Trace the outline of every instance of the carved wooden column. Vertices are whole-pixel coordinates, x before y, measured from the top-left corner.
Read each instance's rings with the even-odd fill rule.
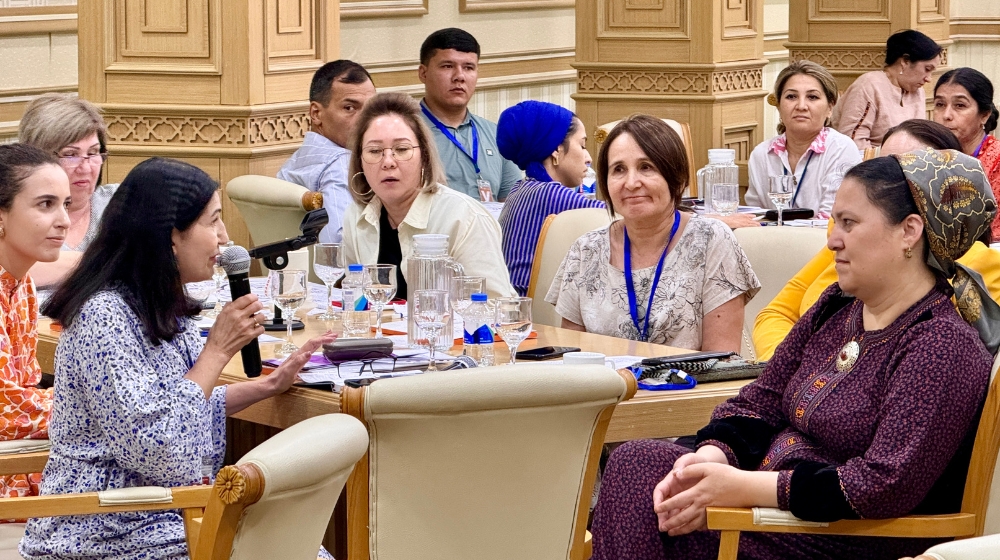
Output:
[[[175,157],[201,167],[224,186],[231,178],[248,173],[274,175],[287,157],[297,148],[308,129],[308,90],[313,72],[326,61],[336,59],[339,49],[339,9],[337,0],[93,0],[79,3],[79,95],[103,107],[109,132],[110,154],[105,180],[119,182],[135,164],[151,156]],[[250,244],[246,227],[230,200],[223,196],[223,216],[232,239],[241,246]]]
[[[934,79],[946,70],[948,65],[948,48],[951,44],[948,0],[804,0],[789,2],[789,38],[788,47],[790,60],[808,59],[824,66],[836,77],[842,92],[862,73],[883,68],[885,60],[885,42],[890,35],[903,29],[915,29],[929,36],[945,48],[940,65]]]
[[[590,131],[601,124],[617,120],[638,111],[690,124],[696,168],[706,165],[708,148],[728,147],[736,149],[737,163],[741,165],[741,184],[746,184],[746,162],[753,147],[764,139],[762,69],[767,62],[763,57],[763,0],[577,0],[576,55],[578,79],[575,109]],[[596,159],[595,143],[591,132],[590,147]]]

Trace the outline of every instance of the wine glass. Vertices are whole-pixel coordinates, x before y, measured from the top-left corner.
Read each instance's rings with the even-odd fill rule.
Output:
[[[306,298],[306,271],[286,269],[273,271],[269,280],[269,294],[276,306],[282,311],[284,319],[287,325],[286,340],[276,352],[275,356],[281,358],[289,356],[299,348],[292,341],[292,328],[294,321],[294,313]]]
[[[779,176],[770,176],[768,196],[777,209],[778,215],[778,226],[783,226],[783,210],[787,207],[793,196],[795,183],[794,177],[787,175],[781,175]]]
[[[532,325],[531,307],[533,298],[527,297],[512,297],[510,298],[498,298],[495,302],[495,328],[510,350],[510,359],[509,364],[515,364],[515,354],[520,343],[527,338],[531,331]]]
[[[327,288],[326,311],[322,314],[315,317],[319,320],[330,321],[338,318],[332,305],[332,290],[337,280],[344,275],[345,268],[342,247],[340,243],[323,243],[314,246],[314,252],[313,265],[316,275],[323,281]]]
[[[397,289],[397,265],[381,264],[365,265],[364,271],[369,280],[364,287],[363,292],[376,312],[376,331],[375,338],[383,338],[382,327],[382,315],[385,305],[395,296]]]
[[[214,283],[214,289],[212,293],[216,296],[215,306],[207,312],[202,314],[204,318],[216,319],[221,312],[223,305],[219,292],[223,284],[227,278],[227,273],[220,263],[222,254],[232,243],[232,241],[226,245],[219,245],[220,254],[216,258],[216,262],[214,266],[212,279]]]
[[[450,285],[450,301],[454,314],[461,317],[463,312],[472,304],[471,297],[473,293],[485,293],[485,277],[481,276],[453,276]]]
[[[448,336],[452,333],[442,333],[447,326],[451,311],[450,307],[449,294],[446,290],[417,290],[414,294],[413,309],[415,325],[420,328],[427,340],[429,355],[429,362],[427,371],[437,371],[435,362],[438,340],[442,334]]]

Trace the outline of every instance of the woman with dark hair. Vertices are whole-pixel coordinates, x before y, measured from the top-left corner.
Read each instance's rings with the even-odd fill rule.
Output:
[[[796,274],[766,307],[762,309],[756,318],[753,331],[753,341],[758,358],[762,360],[770,359],[778,345],[785,339],[796,323],[816,302],[827,288],[838,280],[834,251],[824,247]],[[881,151],[883,155],[893,155],[926,148],[962,150],[957,138],[945,126],[923,119],[910,119],[889,130],[884,137]],[[978,272],[995,299],[1000,299],[1000,261],[996,252],[988,247],[989,239],[985,238],[973,244],[958,262]],[[831,220],[828,231],[832,231],[833,224]]]
[[[862,74],[848,87],[833,115],[833,125],[837,130],[853,139],[860,151],[872,146],[880,146],[886,131],[904,120],[923,118],[925,113],[926,96],[922,86],[930,81],[932,74],[941,61],[942,47],[929,37],[912,29],[898,32],[890,36],[886,42],[885,64],[883,69]]]
[[[991,134],[997,127],[999,113],[993,101],[994,88],[990,80],[980,72],[971,68],[963,67],[951,70],[942,75],[935,86],[933,120],[951,129],[961,143],[963,152],[979,159],[995,194],[1000,196],[1000,141]],[[991,228],[993,240],[1000,239],[1000,219],[994,221]]]
[[[775,83],[774,92],[768,96],[768,102],[779,109],[778,136],[757,145],[751,153],[748,164],[749,187],[746,196],[746,204],[771,209],[777,208],[768,196],[770,176],[791,175],[796,186],[788,207],[812,209],[820,218],[828,217],[843,174],[851,166],[861,161],[861,157],[851,140],[830,127],[830,115],[838,100],[837,83],[829,71],[814,62],[803,60],[794,62],[780,72]]]
[[[613,220],[609,226],[584,234],[572,245],[556,273],[545,300],[555,306],[565,328],[692,349],[739,351],[745,305],[761,287],[746,257],[729,228],[720,221],[680,212],[677,206],[687,182],[689,162],[680,136],[659,118],[640,114],[624,119],[613,128],[602,145],[597,164],[598,189]]]
[[[0,440],[47,438],[52,397],[52,390],[40,389],[41,370],[36,355],[38,310],[35,287],[29,271],[36,262],[52,262],[58,258],[70,224],[66,209],[70,201],[70,188],[68,180],[54,156],[24,144],[0,145],[0,318]],[[37,494],[41,475],[33,474],[0,477],[0,497],[7,498]]]
[[[201,308],[184,294],[183,284],[211,278],[219,246],[228,240],[216,183],[199,168],[174,160],[155,158],[140,163],[128,174],[105,212],[101,229],[74,271],[48,301],[43,310],[65,326],[57,347],[50,457],[43,474],[42,494],[63,494],[145,486],[182,486],[209,480],[223,466],[226,416],[287,389],[306,360],[330,336],[312,339],[271,374],[246,382],[215,386],[223,368],[246,343],[263,333],[261,304],[253,294],[238,298],[223,309],[204,343],[194,319]],[[25,559],[86,558],[186,558],[188,554],[182,518],[177,510],[31,519],[19,551]]]
[[[515,184],[508,195],[499,219],[502,232],[502,244],[504,255],[514,289],[522,296],[526,295],[536,247],[542,226],[547,216],[578,208],[606,208],[603,202],[590,199],[577,191],[591,162],[591,157],[586,148],[587,135],[582,122],[570,111],[555,104],[537,101],[524,101],[503,111],[498,121],[497,142],[501,155],[526,172],[526,178]]]
[[[777,507],[807,521],[828,522],[843,519],[879,519],[915,514],[945,514],[959,511],[978,419],[989,381],[992,355],[1000,345],[1000,307],[968,269],[955,261],[989,228],[997,206],[978,161],[959,152],[926,150],[862,162],[847,173],[835,201],[829,247],[836,255],[838,278],[794,327],[759,378],[714,410],[710,424],[698,432],[695,452],[666,441],[636,441],[623,444],[610,457],[592,522],[595,560],[679,558],[695,560],[718,557],[719,535],[706,529],[706,507]],[[748,532],[739,536],[740,559],[828,559],[893,560],[918,553],[942,539],[857,537]]]

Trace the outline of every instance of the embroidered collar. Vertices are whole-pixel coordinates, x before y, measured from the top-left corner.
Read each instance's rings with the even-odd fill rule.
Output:
[[[824,153],[826,149],[827,139],[829,128],[824,126],[810,145],[807,151],[812,151],[813,153],[820,154]],[[788,142],[784,133],[772,139],[768,151],[772,153],[779,154],[787,151],[786,143]]]

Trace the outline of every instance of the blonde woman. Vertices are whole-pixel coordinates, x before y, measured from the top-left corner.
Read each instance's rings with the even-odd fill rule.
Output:
[[[771,209],[776,208],[768,196],[769,176],[791,175],[796,186],[789,207],[811,209],[820,217],[828,217],[843,176],[847,170],[863,159],[851,139],[830,127],[830,117],[838,98],[836,80],[824,67],[809,61],[797,61],[780,71],[773,92],[767,101],[778,108],[780,120],[777,130],[779,135],[758,145],[752,152],[748,163],[749,187],[746,197],[747,204]]]
[[[419,105],[410,97],[400,93],[382,93],[370,98],[359,116],[351,146],[351,179],[349,185],[354,202],[345,212],[343,244],[347,263],[397,265],[398,295],[407,295],[406,259],[412,252],[413,236],[419,234],[447,234],[449,238],[448,254],[463,266],[466,274],[487,277],[486,289],[490,297],[515,296],[501,248],[501,231],[498,223],[477,200],[457,191],[443,187],[444,175],[434,142],[420,115]]]
[[[69,95],[51,93],[40,96],[29,104],[20,122],[18,131],[19,141],[54,155],[69,178],[71,189],[71,203],[68,209],[70,223],[59,259],[54,262],[38,262],[30,271],[37,285],[43,288],[57,284],[79,263],[80,256],[96,235],[104,211],[117,188],[117,184],[99,185],[103,164],[107,157],[107,133],[100,110],[90,102]]]

